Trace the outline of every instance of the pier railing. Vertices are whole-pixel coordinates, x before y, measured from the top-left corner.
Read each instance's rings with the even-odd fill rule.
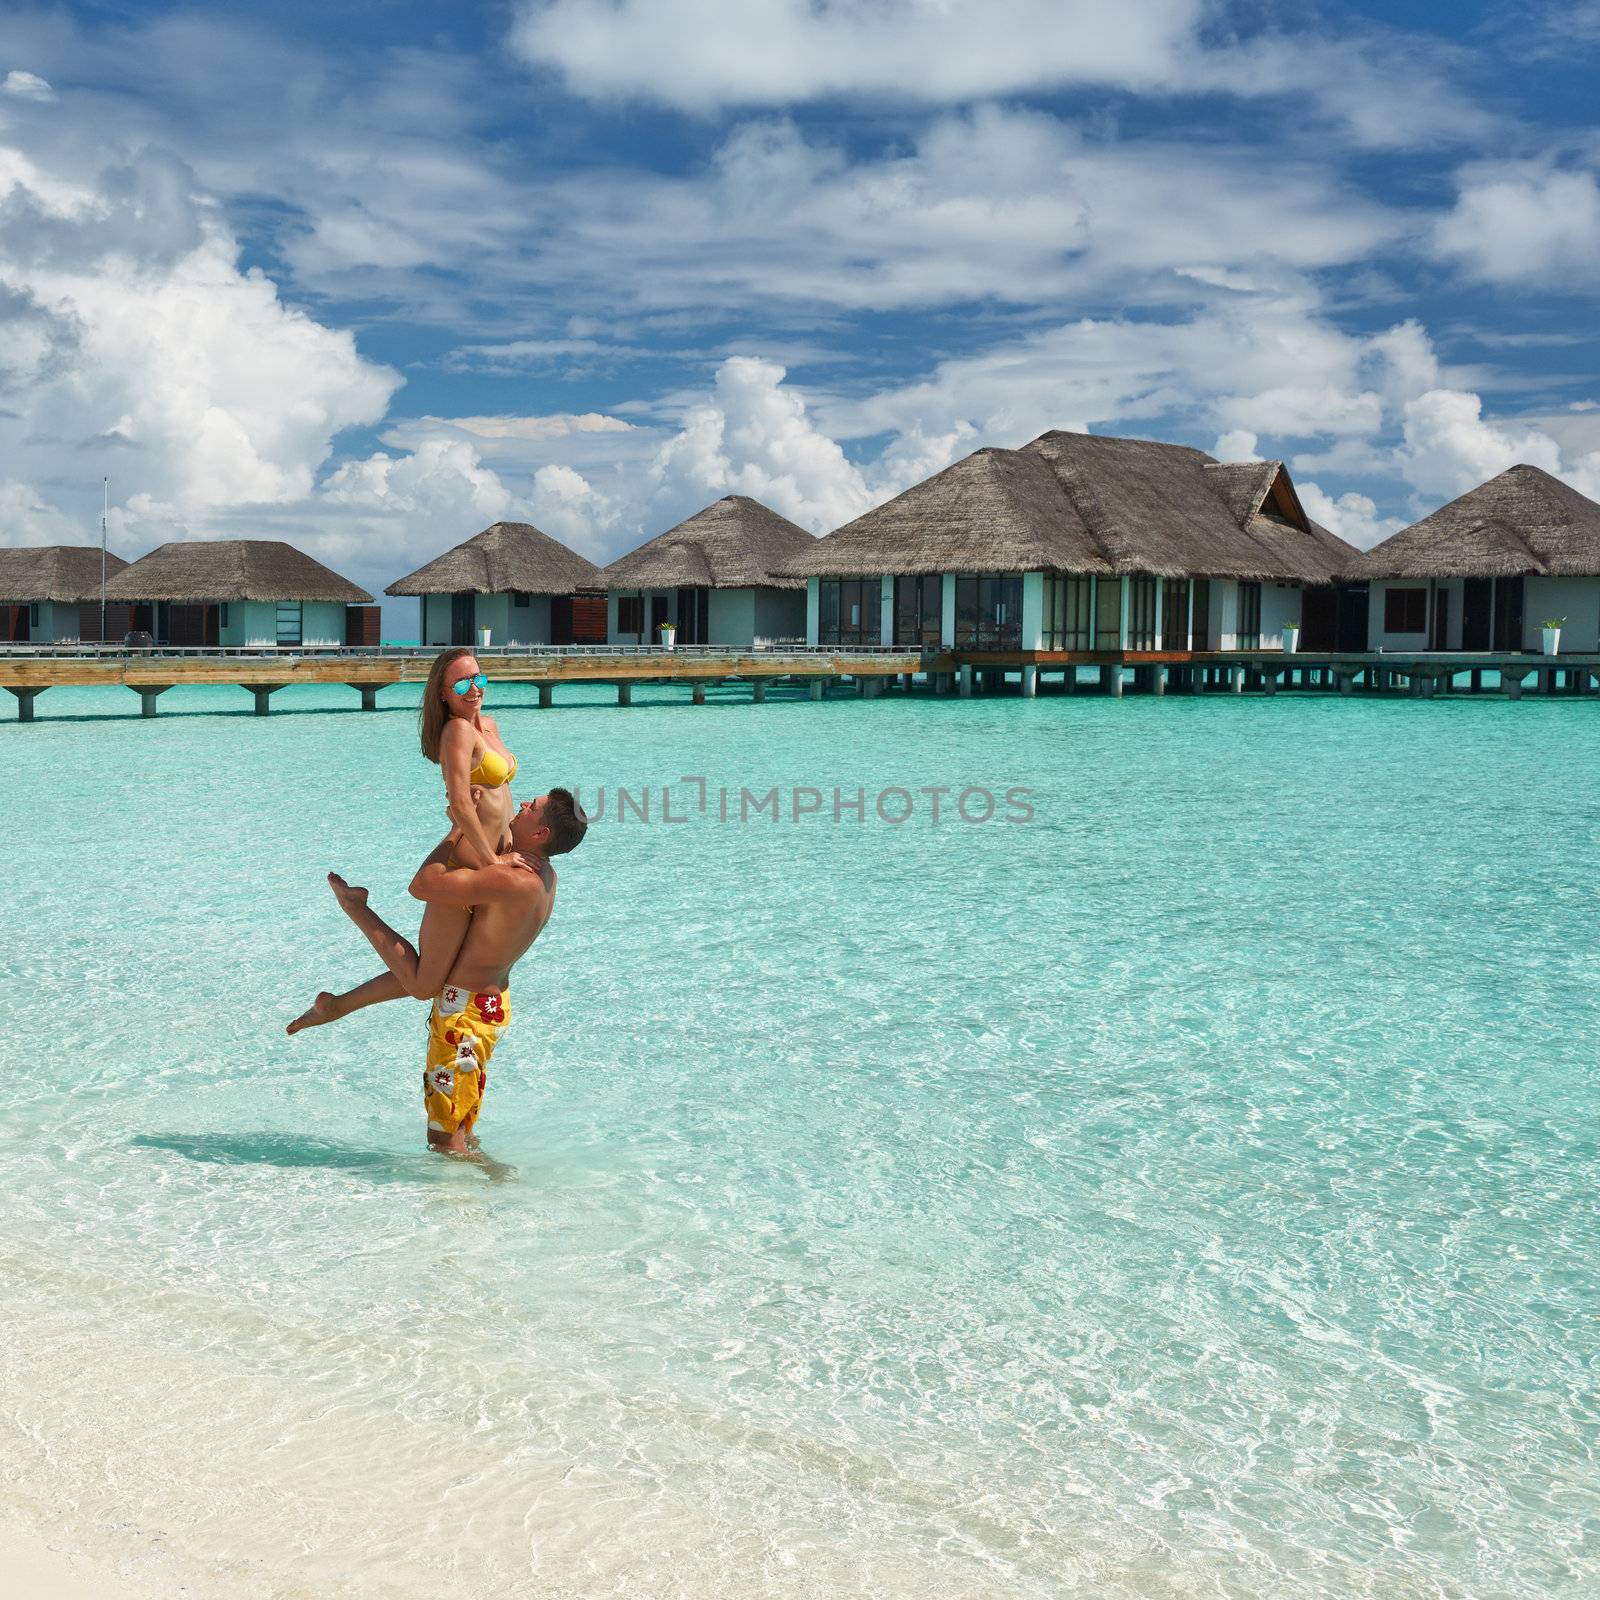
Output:
[[[536,687],[539,707],[551,707],[558,686],[609,686],[625,706],[638,685],[680,685],[701,705],[710,687],[739,683],[759,702],[774,684],[799,685],[817,701],[844,688],[872,698],[891,688],[968,696],[1011,692],[1013,681],[1025,698],[1057,694],[1277,694],[1280,690],[1415,696],[1426,699],[1459,694],[1595,696],[1600,690],[1600,651],[1546,656],[1529,652],[1285,652],[1281,650],[1124,652],[990,651],[877,645],[831,646],[773,643],[743,648],[709,645],[481,645],[474,652],[494,679]],[[235,685],[248,691],[264,716],[275,693],[294,684],[344,685],[358,692],[362,709],[376,710],[378,692],[394,684],[419,685],[438,648],[408,644],[361,647],[306,645],[199,646],[48,643],[0,644],[0,685],[17,698],[19,721],[32,721],[37,697],[52,687],[124,687],[139,694],[142,715],[155,716],[157,697],[180,685]]]

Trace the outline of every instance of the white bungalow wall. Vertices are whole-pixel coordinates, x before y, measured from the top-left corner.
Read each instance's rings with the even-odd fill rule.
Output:
[[[1592,652],[1600,648],[1600,577],[1539,577],[1525,579],[1524,596],[1524,649],[1542,650],[1542,625],[1545,620],[1564,617],[1560,643],[1561,653]]]
[[[707,620],[708,644],[736,649],[803,640],[815,643],[818,626],[818,580],[810,579],[806,591],[750,587],[711,590],[708,597]],[[653,599],[664,596],[668,620],[679,623],[678,590],[674,588],[643,590],[646,638],[618,630],[619,599],[640,595],[637,589],[611,590],[608,595],[607,641],[616,645],[653,644],[659,642],[648,634]]]
[[[32,643],[53,643],[78,640],[79,634],[79,608],[76,603],[62,604],[41,601],[30,605],[29,636]]]
[[[231,648],[273,646],[278,642],[276,601],[233,601],[226,604],[226,625],[219,620],[218,645]],[[341,602],[302,602],[301,607],[301,645],[305,647],[343,647],[345,640],[345,605]]]
[[[547,644],[551,637],[551,596],[530,594],[525,605],[516,605],[510,593],[480,594],[474,596],[473,644],[477,643],[478,632],[487,626],[492,634],[490,647]],[[453,596],[447,593],[425,595],[420,599],[419,634],[422,644],[439,649],[452,644]]]
[[[1261,582],[1261,643],[1263,648],[1271,648],[1280,644],[1283,627],[1288,623],[1302,621],[1302,591],[1298,585]]]
[[[754,633],[752,643],[761,646],[793,645],[808,638],[808,595],[800,590],[762,588],[754,591]]]

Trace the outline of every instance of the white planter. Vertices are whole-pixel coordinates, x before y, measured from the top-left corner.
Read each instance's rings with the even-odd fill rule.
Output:
[[[1559,652],[1559,645],[1562,628],[1542,628],[1543,653],[1548,656],[1556,656]]]
[[[477,629],[478,635],[479,648],[488,648],[491,644],[492,629],[486,627]]]
[[[662,648],[672,651],[675,647],[676,628],[668,628],[660,631],[658,635]]]
[[[1282,649],[1284,653],[1289,654],[1296,653],[1298,648],[1299,630],[1286,628],[1282,632]]]

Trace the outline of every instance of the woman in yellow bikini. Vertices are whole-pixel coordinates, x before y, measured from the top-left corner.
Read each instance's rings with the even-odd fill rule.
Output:
[[[421,706],[420,731],[422,752],[442,768],[451,825],[449,867],[490,865],[507,849],[514,806],[510,785],[517,772],[517,758],[506,748],[495,723],[482,709],[487,681],[469,647],[442,651],[430,670]],[[310,1008],[287,1026],[290,1033],[336,1020],[368,1005],[408,996],[429,1001],[441,992],[470,925],[471,910],[430,902],[423,914],[416,947],[406,946],[409,955],[380,975],[341,995],[320,991]],[[345,910],[365,902],[366,890],[351,888],[340,876],[329,873],[329,884]]]

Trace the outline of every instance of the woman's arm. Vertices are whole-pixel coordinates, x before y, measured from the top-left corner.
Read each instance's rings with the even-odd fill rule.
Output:
[[[448,816],[460,835],[459,857],[469,866],[488,866],[496,860],[496,840],[490,837],[473,802],[470,777],[475,736],[471,724],[462,718],[450,718],[446,724],[440,740],[440,762],[445,782]]]

